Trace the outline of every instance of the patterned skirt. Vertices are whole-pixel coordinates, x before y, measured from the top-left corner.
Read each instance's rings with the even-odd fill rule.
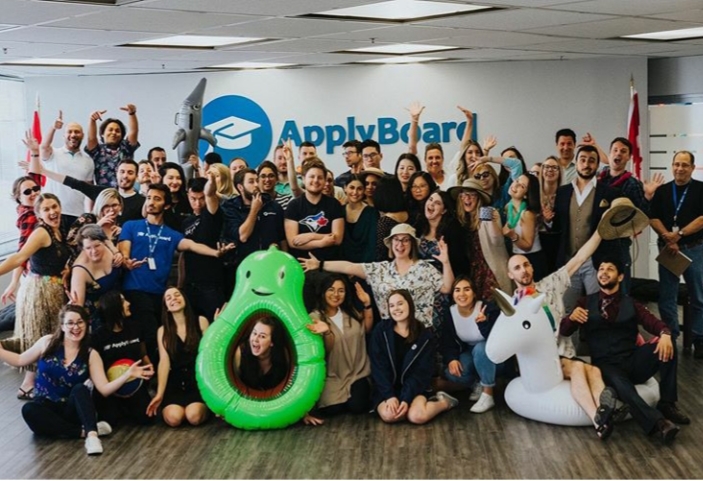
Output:
[[[16,303],[16,315],[14,339],[3,342],[14,343],[18,346],[19,352],[23,352],[28,349],[42,337],[55,332],[60,323],[59,318],[59,313],[66,301],[61,277],[41,276],[30,274],[24,278],[18,291]],[[31,371],[36,371],[36,365],[25,368]]]

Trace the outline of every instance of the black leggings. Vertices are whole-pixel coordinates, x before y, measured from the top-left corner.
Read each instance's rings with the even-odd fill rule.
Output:
[[[156,418],[147,416],[146,410],[151,400],[147,390],[146,381],[131,397],[125,398],[121,398],[113,395],[106,398],[101,395],[97,390],[94,390],[93,397],[99,419],[107,421],[113,427],[122,423],[128,422],[140,425],[145,425],[152,424]]]
[[[331,416],[341,414],[347,412],[354,414],[361,414],[370,410],[371,406],[371,388],[369,378],[365,377],[354,382],[350,388],[350,398],[344,403],[327,406],[323,408],[316,409],[312,415],[318,414],[324,416]]]
[[[55,402],[42,398],[24,404],[22,411],[22,416],[29,427],[36,435],[65,438],[79,438],[83,434],[93,431],[97,431],[96,413],[89,389],[83,384],[73,386],[67,402]]]

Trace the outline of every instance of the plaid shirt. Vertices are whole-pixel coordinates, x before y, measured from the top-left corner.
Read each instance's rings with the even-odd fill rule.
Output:
[[[17,210],[18,216],[16,225],[20,232],[19,237],[18,250],[21,250],[24,245],[36,226],[38,221],[36,215],[35,215],[33,206],[18,205]],[[28,267],[28,261],[23,262],[23,267],[26,271]]]
[[[598,181],[607,186],[617,190],[620,197],[626,197],[630,199],[634,205],[648,216],[650,213],[650,202],[645,197],[643,186],[642,182],[635,178],[634,175],[626,171],[616,177],[611,176],[609,170],[605,168],[598,177]]]

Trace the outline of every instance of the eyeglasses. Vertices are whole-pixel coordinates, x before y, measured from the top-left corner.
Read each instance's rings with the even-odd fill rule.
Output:
[[[478,193],[473,191],[462,191],[464,192],[460,192],[460,196],[463,197],[465,197],[473,199],[477,199],[478,197]]]
[[[546,165],[545,165],[541,168],[545,171],[556,171],[560,168],[558,166]]]
[[[341,154],[345,157],[348,157],[354,155],[358,155],[358,152],[356,151],[345,151]]]
[[[490,173],[488,172],[484,172],[482,173],[476,174],[472,177],[477,180],[487,179],[490,175]]]
[[[276,175],[274,174],[260,174],[259,177],[259,179],[275,179],[276,177]]]
[[[113,210],[122,208],[120,207],[122,206],[118,203],[113,203],[115,204],[107,204],[103,206],[103,209],[108,209]]]
[[[85,321],[80,320],[78,321],[69,321],[64,323],[64,327],[65,326],[70,329],[77,327],[82,327],[86,325]]]
[[[427,184],[423,184],[417,185],[418,184],[411,186],[411,189],[416,190],[420,190],[424,189],[429,188],[429,185]]]
[[[380,154],[376,152],[372,152],[374,153],[363,154],[362,157],[364,159],[372,159],[378,156]]]
[[[22,193],[23,195],[28,196],[32,193],[34,192],[38,192],[42,189],[41,188],[39,185],[35,185],[34,187],[23,190]]]
[[[405,237],[400,237],[396,236],[392,238],[392,241],[401,244],[408,244],[411,242],[411,238],[407,236]]]

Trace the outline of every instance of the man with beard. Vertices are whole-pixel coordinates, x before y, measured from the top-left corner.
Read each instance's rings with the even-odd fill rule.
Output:
[[[121,213],[117,219],[117,224],[121,226],[125,221],[142,219],[142,209],[145,199],[135,191],[134,187],[137,176],[138,163],[131,159],[124,159],[117,164],[117,173],[118,191],[123,200],[124,205]],[[38,173],[45,176],[53,181],[83,194],[93,202],[102,191],[111,187],[101,185],[97,185],[49,170],[45,166],[31,159],[29,172]]]
[[[614,391],[605,387],[599,370],[575,358],[575,350],[570,338],[559,335],[559,328],[555,323],[554,328],[564,378],[571,380],[571,395],[593,422],[599,437],[604,440],[612,433],[612,419],[615,409],[616,396]],[[589,239],[564,266],[538,282],[534,282],[534,270],[528,259],[521,254],[513,255],[508,262],[508,275],[516,284],[517,288],[514,295],[515,301],[527,295],[545,294],[544,308],[549,318],[556,323],[565,316],[563,297],[571,282],[571,278],[583,264],[588,262],[602,240],[597,230]]]
[[[621,292],[620,285],[624,277],[622,267],[617,257],[605,257],[598,266],[598,281],[600,291],[579,300],[577,307],[560,324],[560,334],[568,336],[580,328],[589,346],[593,364],[599,368],[606,384],[613,387],[621,400],[629,405],[632,416],[647,434],[656,434],[666,443],[671,442],[679,431],[677,424],[690,424],[690,419],[677,409],[676,362],[671,334],[666,324],[649,312],[643,305]],[[635,384],[644,383],[658,371],[660,372],[660,399],[657,409],[652,408],[640,397],[635,388]],[[639,325],[659,338],[657,342],[637,345]]]
[[[118,248],[124,259],[124,266],[127,270],[123,282],[123,294],[130,303],[133,318],[138,319],[142,324],[147,351],[153,364],[158,360],[156,333],[161,318],[162,296],[166,290],[173,257],[175,251],[190,251],[204,256],[217,257],[235,246],[220,246],[216,249],[185,238],[181,233],[170,228],[164,224],[164,212],[171,202],[171,193],[165,184],[151,184],[148,191],[145,204],[146,210],[146,219],[129,221],[123,225],[118,244]]]
[[[83,128],[74,122],[67,123],[64,135],[64,146],[54,149],[52,145],[55,132],[62,129],[64,125],[61,110],[59,115],[43,140],[41,147],[41,157],[47,169],[61,174],[65,176],[70,176],[80,181],[92,183],[94,171],[94,162],[90,157],[82,152],[80,148],[84,137]],[[62,213],[65,217],[64,221],[69,225],[79,216],[85,212],[91,210],[92,204],[84,195],[65,186],[59,181],[49,178],[42,191],[55,194],[61,199]]]
[[[179,260],[178,285],[183,288],[195,314],[204,316],[212,322],[216,310],[222,306],[225,301],[224,288],[224,267],[222,259],[204,256],[191,252],[183,252]],[[216,190],[216,182],[213,169],[206,172],[207,178],[196,178],[188,181],[187,197],[193,213],[185,218],[182,225],[185,238],[216,248],[219,240],[223,224],[223,216]]]
[[[595,232],[603,214],[615,197],[614,193],[604,185],[597,183],[596,173],[599,162],[598,150],[594,146],[584,145],[579,148],[576,155],[576,165],[577,177],[570,183],[557,188],[554,210],[555,214],[551,230],[560,234],[559,249],[556,260],[556,267],[563,266]],[[594,254],[593,262],[584,262],[571,278],[571,286],[566,292],[564,298],[566,309],[569,313],[583,294],[592,294],[599,291],[594,267],[606,252],[620,252],[613,249],[620,249],[620,240],[602,242]]]

